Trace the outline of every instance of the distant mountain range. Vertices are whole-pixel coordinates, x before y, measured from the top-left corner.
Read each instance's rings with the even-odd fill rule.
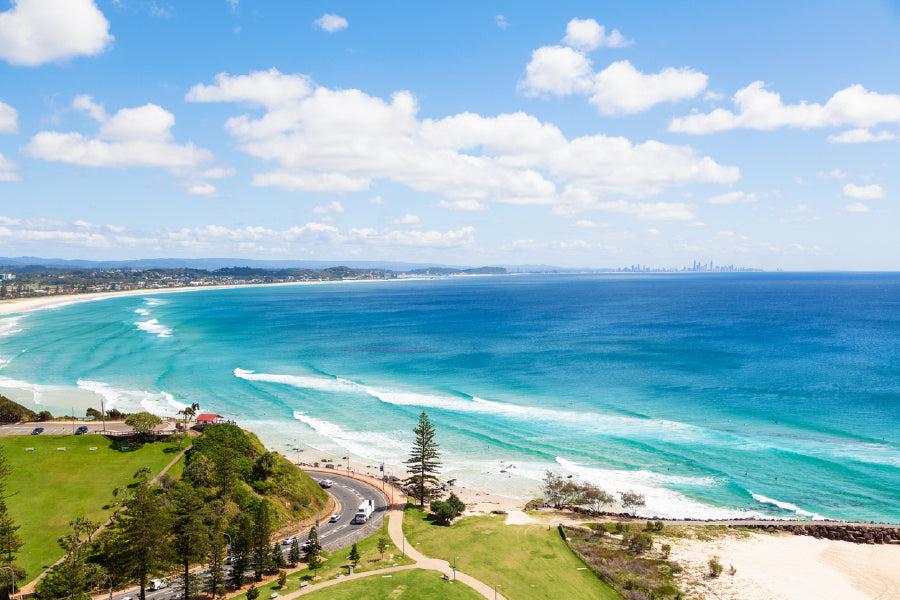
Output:
[[[87,260],[31,257],[0,257],[0,270],[4,269],[20,271],[41,268],[48,270],[133,268],[143,270],[157,268],[185,268],[212,271],[223,268],[238,267],[249,267],[261,269],[301,269],[320,270],[332,267],[343,266],[365,270],[385,270],[394,272],[431,271],[435,274],[442,272],[468,270],[473,266],[448,265],[433,263],[415,263],[392,261],[347,260],[342,261],[278,260],[263,260],[236,258],[166,258],[96,261]],[[564,270],[555,267],[522,265],[515,266],[493,265],[505,268],[510,272],[550,272]]]

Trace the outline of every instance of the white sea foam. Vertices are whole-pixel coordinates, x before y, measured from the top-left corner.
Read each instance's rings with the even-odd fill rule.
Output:
[[[134,312],[140,315],[145,316],[149,315],[150,313],[151,312],[147,309],[143,308],[139,308],[134,310]]]
[[[821,515],[801,509],[799,507],[792,503],[780,501],[750,492],[752,497],[759,503],[773,505],[784,510],[793,512],[800,516],[809,518],[813,520],[825,520],[826,518]]]
[[[584,481],[597,485],[609,492],[615,493],[633,490],[645,496],[646,506],[638,511],[639,515],[670,518],[721,519],[763,517],[762,513],[746,510],[721,507],[694,500],[679,492],[661,487],[663,484],[688,483],[695,485],[709,485],[715,482],[706,478],[692,479],[661,474],[646,470],[631,471],[585,467],[572,461],[557,456],[556,460],[560,467]]]
[[[408,445],[401,441],[401,432],[387,433],[368,431],[351,431],[334,423],[307,415],[299,411],[293,411],[294,418],[306,424],[318,434],[330,440],[341,449],[349,449],[351,454],[377,462],[385,461],[394,464],[401,464],[409,450]]]
[[[140,329],[149,333],[156,334],[157,336],[162,338],[171,337],[172,333],[171,329],[163,325],[155,318],[144,321],[138,321],[134,323]]]
[[[10,336],[22,331],[21,321],[29,315],[18,315],[16,316],[0,319],[0,336]]]
[[[313,389],[322,391],[345,392],[359,392],[365,389],[361,386],[353,382],[339,378],[331,378],[312,376],[305,376],[278,374],[256,373],[255,371],[236,368],[232,371],[236,377],[247,380],[283,384],[304,389]]]
[[[106,410],[115,408],[124,412],[136,412],[145,411],[163,417],[176,417],[179,410],[186,408],[187,404],[177,401],[169,392],[150,392],[117,388],[105,382],[86,380],[78,380],[77,384],[80,389],[89,391],[103,398]]]

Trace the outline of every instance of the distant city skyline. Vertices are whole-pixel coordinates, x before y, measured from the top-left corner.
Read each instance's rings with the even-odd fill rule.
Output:
[[[0,8],[0,255],[99,260],[214,256],[331,261],[373,260],[465,265],[548,264],[572,269],[643,265],[666,271],[700,262],[775,270],[897,270],[900,247],[896,198],[900,183],[900,81],[895,58],[900,55],[900,5],[886,0],[851,2],[665,3],[456,3],[452,5],[264,2],[245,0],[180,3],[169,0],[17,0]]]

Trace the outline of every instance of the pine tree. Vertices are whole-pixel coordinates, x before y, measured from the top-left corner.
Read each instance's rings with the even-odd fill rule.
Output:
[[[275,543],[271,548],[270,561],[270,568],[274,570],[279,569],[287,565],[286,564],[285,560],[279,544]]]
[[[291,544],[288,557],[288,561],[291,567],[295,567],[299,562],[301,558],[301,553],[298,539],[294,537]]]
[[[173,534],[172,549],[182,570],[183,592],[184,600],[188,600],[195,595],[190,570],[191,565],[202,561],[206,556],[212,541],[210,527],[213,516],[202,495],[188,484],[183,482],[173,486],[169,493],[171,503],[172,529]]]
[[[23,542],[17,533],[19,529],[9,514],[7,505],[5,501],[7,497],[5,493],[6,480],[10,472],[10,467],[0,447],[0,566],[11,567],[19,550],[22,546]],[[8,575],[7,571],[1,572]]]
[[[252,531],[252,542],[254,562],[254,572],[256,580],[260,581],[264,572],[268,569],[271,556],[270,540],[273,527],[268,500],[262,499],[258,503],[254,512],[254,517]]]
[[[119,552],[123,556],[125,573],[140,583],[140,600],[145,600],[145,592],[150,574],[166,566],[169,557],[167,538],[169,530],[169,516],[162,499],[150,485],[147,470],[142,469],[136,475],[138,482],[131,497],[126,503],[126,510],[119,513],[115,526],[118,531]]]
[[[352,566],[355,568],[359,562],[361,558],[360,553],[357,547],[357,543],[354,543],[349,554],[348,558]]]
[[[317,570],[322,564],[324,562],[321,557],[322,550],[318,538],[317,528],[313,527],[310,531],[305,551],[305,559],[308,565],[308,568],[314,571],[314,575],[316,574]]]
[[[424,410],[420,415],[417,426],[413,430],[415,437],[409,459],[405,461],[410,477],[405,480],[405,484],[412,488],[422,507],[431,496],[438,483],[437,474],[441,466],[439,459],[438,445],[435,440],[435,429]]]

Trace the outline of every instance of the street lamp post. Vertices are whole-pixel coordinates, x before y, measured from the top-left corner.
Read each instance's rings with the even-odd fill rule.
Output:
[[[456,563],[459,558],[457,555],[454,559],[453,570],[453,579],[454,583],[456,579],[456,569],[457,571]]]
[[[0,567],[0,569],[3,569],[10,570],[11,574],[12,582],[12,591],[10,597],[11,598],[13,598],[15,594],[15,583],[14,570],[10,567]]]
[[[502,586],[500,585],[502,584],[497,584],[494,586],[495,598],[494,600],[497,600],[497,588]]]
[[[112,600],[113,586],[111,578],[108,574],[103,573],[104,577],[105,575],[109,581],[109,600]]]

